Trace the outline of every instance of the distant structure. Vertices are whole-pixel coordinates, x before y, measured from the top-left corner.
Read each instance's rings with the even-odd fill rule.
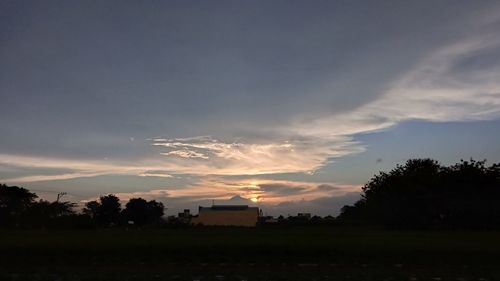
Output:
[[[307,220],[311,219],[311,214],[309,213],[298,213],[298,217],[301,218],[307,219]]]
[[[199,213],[197,217],[192,217],[191,223],[196,225],[199,224],[210,226],[238,226],[255,227],[258,221],[259,215],[259,207],[250,207],[247,205],[214,205],[210,207],[199,207]]]
[[[192,217],[189,209],[183,209],[185,210],[181,213],[178,213],[178,218],[179,222],[184,223],[189,223]]]

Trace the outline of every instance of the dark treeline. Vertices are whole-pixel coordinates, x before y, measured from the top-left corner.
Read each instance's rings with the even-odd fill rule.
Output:
[[[112,194],[100,197],[98,201],[91,201],[86,203],[83,212],[79,213],[75,211],[76,204],[69,202],[61,202],[57,201],[51,202],[43,200],[36,200],[38,196],[24,188],[16,186],[8,186],[0,183],[0,227],[21,228],[44,227],[79,228],[121,226],[136,226],[140,227],[148,225],[160,225],[164,211],[164,207],[162,203],[153,200],[147,201],[141,198],[136,198],[130,199],[123,209],[122,207],[119,198]]]
[[[336,218],[330,215],[323,217],[317,215],[310,217],[301,215],[285,217],[281,215],[277,218],[267,217],[261,217],[259,223],[260,225],[268,227],[284,227],[307,226],[334,226],[339,224]]]
[[[373,177],[364,187],[361,199],[351,206],[344,206],[337,218],[329,216],[323,218],[318,216],[260,217],[260,225],[286,226],[357,225],[375,227],[433,229],[500,229],[500,164],[486,166],[485,161],[465,161],[446,167],[431,159],[412,159],[388,172],[381,172]],[[164,205],[153,200],[147,201],[141,198],[130,199],[123,208],[118,197],[111,195],[101,196],[98,200],[87,202],[81,213],[75,211],[76,204],[68,202],[37,200],[37,195],[21,187],[4,185],[0,184],[0,227],[16,227],[20,228],[33,227],[104,227],[117,226],[138,227],[168,225],[172,226],[189,225],[189,219],[170,217],[164,220]]]
[[[338,219],[341,223],[350,224],[375,225],[394,228],[475,229],[500,229],[500,164],[493,164],[487,168],[484,161],[464,161],[448,167],[440,165],[437,161],[429,159],[415,159],[407,161],[405,165],[399,166],[389,172],[381,172],[370,180],[363,188],[362,198],[352,206],[344,206]]]

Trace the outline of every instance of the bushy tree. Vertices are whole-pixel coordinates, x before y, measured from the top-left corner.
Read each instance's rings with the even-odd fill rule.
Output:
[[[5,226],[19,225],[21,219],[24,214],[32,205],[37,197],[37,195],[28,191],[28,190],[21,187],[15,186],[8,186],[4,184],[0,184],[0,225]]]
[[[51,202],[44,200],[40,200],[33,203],[26,211],[23,215],[22,221],[25,226],[30,227],[53,226],[55,220],[62,217],[67,216],[75,215],[74,208],[76,204],[69,202]]]
[[[87,202],[83,210],[84,214],[88,215],[99,224],[107,226],[112,225],[118,224],[120,219],[121,205],[119,198],[112,194],[104,196],[100,196],[99,201],[93,201]]]
[[[375,176],[364,186],[362,198],[352,206],[344,206],[339,217],[343,222],[352,221],[396,227],[415,227],[422,228],[437,227],[488,228],[500,226],[500,169],[498,163],[487,168],[484,161],[464,161],[449,167],[442,166],[437,161],[429,159],[411,159],[402,166],[398,166],[388,173],[382,172]]]
[[[127,221],[133,221],[135,225],[142,226],[146,224],[154,224],[159,222],[164,213],[164,205],[160,202],[156,202],[155,200],[147,201],[141,198],[132,198],[126,205],[126,207],[123,211],[123,215]]]
[[[76,204],[69,202],[51,202],[44,200],[35,201],[37,195],[21,187],[0,184],[0,225],[6,226],[27,227],[46,227],[54,224],[54,220],[62,217],[75,215],[74,208]]]
[[[99,214],[100,202],[93,200],[94,201],[90,201],[85,204],[85,208],[82,210],[84,214],[89,216],[92,220],[93,219],[97,220],[98,214]]]

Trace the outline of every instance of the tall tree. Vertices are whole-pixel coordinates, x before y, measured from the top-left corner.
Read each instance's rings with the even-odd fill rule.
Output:
[[[148,202],[148,207],[150,214],[150,222],[154,224],[155,223],[159,223],[164,214],[164,211],[165,207],[163,203],[155,201],[156,200],[152,200]]]
[[[100,197],[100,202],[101,204],[99,212],[99,218],[101,222],[108,225],[113,224],[118,224],[121,210],[121,204],[119,198],[112,194],[108,194],[110,195]]]

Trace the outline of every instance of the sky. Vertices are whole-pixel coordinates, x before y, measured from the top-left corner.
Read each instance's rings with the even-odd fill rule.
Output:
[[[411,158],[433,158],[446,165],[470,158],[500,163],[500,3],[495,1],[171,1],[25,1],[0,0],[0,182],[26,187],[46,199],[54,200],[58,192],[66,192],[64,199],[82,204],[101,195],[116,194],[124,201],[136,197],[164,202],[168,214],[213,204],[246,204],[259,206],[268,215],[285,215],[306,212],[321,215],[337,215],[341,207],[359,199],[362,186],[380,171],[387,171]]]

